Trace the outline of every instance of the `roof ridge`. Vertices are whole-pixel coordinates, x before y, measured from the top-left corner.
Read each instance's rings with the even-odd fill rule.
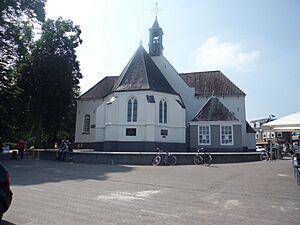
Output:
[[[143,50],[147,53],[143,47],[142,47],[141,51],[140,49],[142,55],[142,59],[144,70],[146,74],[146,78],[147,86],[150,87],[149,81],[147,68],[146,67],[145,56]]]
[[[216,72],[221,72],[222,74],[221,70],[208,70],[206,71],[201,71],[189,72],[179,73],[180,75],[193,74],[201,73]]]

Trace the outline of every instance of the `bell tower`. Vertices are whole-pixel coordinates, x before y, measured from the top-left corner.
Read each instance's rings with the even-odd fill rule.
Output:
[[[163,50],[162,39],[163,33],[162,29],[159,25],[157,20],[157,16],[156,15],[155,20],[152,26],[149,30],[149,55],[152,56],[159,56],[163,54]]]

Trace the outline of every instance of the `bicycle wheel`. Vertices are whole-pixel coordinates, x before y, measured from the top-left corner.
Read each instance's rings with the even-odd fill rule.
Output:
[[[207,155],[204,160],[205,167],[206,166],[210,166],[212,162],[212,158],[211,155]]]
[[[195,165],[199,165],[203,163],[203,159],[200,155],[196,155],[193,157],[193,161]]]
[[[161,157],[159,155],[155,156],[155,158],[153,160],[152,165],[155,166],[159,165],[161,161]]]
[[[170,155],[168,160],[168,164],[171,165],[175,165],[177,161],[177,160],[176,156],[172,155]]]
[[[264,161],[268,159],[268,155],[265,153],[261,153],[260,158],[263,162]]]
[[[198,165],[203,164],[204,161],[203,160],[202,156],[198,155],[196,155],[193,157],[193,161],[195,165]]]

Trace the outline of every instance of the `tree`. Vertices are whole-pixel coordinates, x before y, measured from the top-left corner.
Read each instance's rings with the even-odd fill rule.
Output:
[[[73,25],[72,21],[59,18],[56,21],[48,19],[42,26],[42,33],[40,39],[35,43],[30,56],[24,67],[21,67],[21,76],[18,85],[23,91],[20,97],[24,103],[23,107],[26,111],[27,117],[31,123],[31,128],[32,134],[35,138],[35,144],[39,146],[43,140],[48,143],[56,139],[58,133],[66,133],[73,136],[75,120],[76,108],[75,100],[79,93],[79,79],[82,78],[75,50],[82,41],[80,38],[81,31],[79,26]]]
[[[16,96],[21,92],[16,86],[16,78],[12,71],[15,67],[17,61],[25,56],[28,49],[28,44],[32,42],[32,27],[39,22],[45,21],[45,13],[44,8],[46,0],[1,0],[0,7],[0,103],[0,137],[8,137],[10,128],[13,126],[11,121],[14,114],[13,108],[15,104]]]

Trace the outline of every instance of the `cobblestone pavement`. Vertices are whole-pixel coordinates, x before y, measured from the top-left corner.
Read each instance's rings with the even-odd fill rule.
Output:
[[[234,164],[217,164],[210,167],[198,166],[160,166],[156,167],[148,166],[134,166],[81,164],[27,159],[28,160],[4,160],[0,163],[5,165],[11,174],[11,183],[14,194],[13,201],[10,209],[3,217],[3,224],[32,225],[45,225],[104,224],[133,225],[137,224],[174,225],[178,224],[187,225],[205,224],[218,225],[242,225],[246,224],[275,225],[298,225],[300,220],[300,187],[297,186],[293,173],[290,160],[279,160],[271,162],[257,162]]]

